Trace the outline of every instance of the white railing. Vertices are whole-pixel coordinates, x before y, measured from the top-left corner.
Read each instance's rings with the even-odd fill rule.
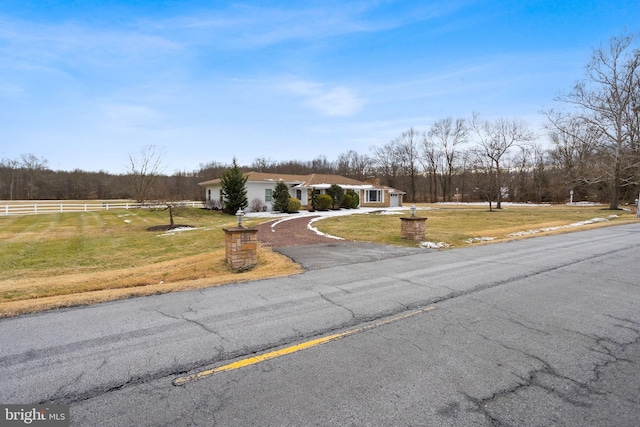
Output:
[[[162,203],[158,202],[146,203],[140,203],[133,201],[111,200],[87,201],[73,201],[69,200],[59,201],[4,201],[0,200],[0,216],[38,214],[57,213],[80,212],[112,210],[118,209],[123,210],[136,209],[154,207],[163,207]],[[206,203],[199,201],[181,201],[180,204],[184,206],[196,208],[204,208]]]

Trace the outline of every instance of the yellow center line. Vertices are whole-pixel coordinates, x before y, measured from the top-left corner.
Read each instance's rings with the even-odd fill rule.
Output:
[[[210,376],[217,373],[229,371],[241,368],[286,355],[310,348],[354,334],[362,332],[414,316],[418,314],[433,310],[437,307],[431,306],[420,309],[411,312],[389,318],[366,326],[319,338],[277,350],[243,359],[221,366],[174,379],[173,384],[177,386],[196,380]]]

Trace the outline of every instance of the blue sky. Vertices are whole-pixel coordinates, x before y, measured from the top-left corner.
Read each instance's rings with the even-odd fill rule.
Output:
[[[555,106],[553,98],[580,80],[593,48],[625,31],[640,32],[640,6],[636,0],[410,1],[214,1],[2,0],[0,7],[0,159],[16,159],[27,152],[46,159],[51,169],[125,172],[129,154],[137,155],[145,144],[161,147],[167,174],[180,170],[192,171],[210,160],[229,164],[234,156],[244,165],[261,156],[275,160],[309,160],[324,154],[330,161],[349,149],[368,155],[371,147],[389,142],[411,127],[425,131],[433,121],[448,117],[468,117],[476,111],[484,118],[512,117],[525,119],[544,143],[542,110]]]

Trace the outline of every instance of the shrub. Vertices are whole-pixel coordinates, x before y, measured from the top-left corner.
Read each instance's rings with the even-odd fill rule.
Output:
[[[359,207],[360,203],[360,201],[359,194],[353,190],[349,190],[348,193],[351,194],[352,198],[351,208],[355,209]]]
[[[261,212],[263,211],[265,206],[264,202],[261,199],[257,198],[253,198],[250,204],[250,210],[254,212]]]
[[[326,190],[326,193],[332,197],[332,206],[334,209],[341,206],[345,194],[344,189],[340,186],[336,184],[332,184],[329,189]]]
[[[288,203],[287,212],[290,213],[298,213],[301,207],[301,203],[298,199],[294,198],[289,198]]]
[[[344,198],[340,207],[353,209],[358,208],[359,204],[359,197],[358,193],[351,189],[350,189],[345,192]]]
[[[353,196],[347,192],[344,197],[342,202],[341,207],[346,208],[351,208],[351,206],[353,202]]]
[[[327,194],[321,194],[316,197],[317,210],[326,210],[330,209],[333,203],[333,200],[331,196]]]
[[[206,203],[206,207],[207,209],[216,210],[220,210],[224,207],[222,202],[214,199],[215,200],[207,200]]]

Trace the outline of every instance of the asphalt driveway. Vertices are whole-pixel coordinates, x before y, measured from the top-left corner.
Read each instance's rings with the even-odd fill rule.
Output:
[[[433,250],[418,248],[411,248],[362,242],[334,241],[335,242],[313,244],[298,246],[290,246],[274,248],[274,250],[290,258],[301,265],[307,270],[315,270],[343,265],[358,264],[378,261],[429,252]]]
[[[307,270],[314,270],[350,264],[357,264],[429,252],[430,249],[402,247],[362,242],[356,242],[339,239],[316,232],[309,224],[322,216],[328,216],[336,213],[330,212],[329,215],[313,214],[280,218],[258,225],[258,238],[262,245],[268,246],[303,266]],[[346,214],[354,214],[347,210]],[[340,212],[343,216],[346,212]]]

